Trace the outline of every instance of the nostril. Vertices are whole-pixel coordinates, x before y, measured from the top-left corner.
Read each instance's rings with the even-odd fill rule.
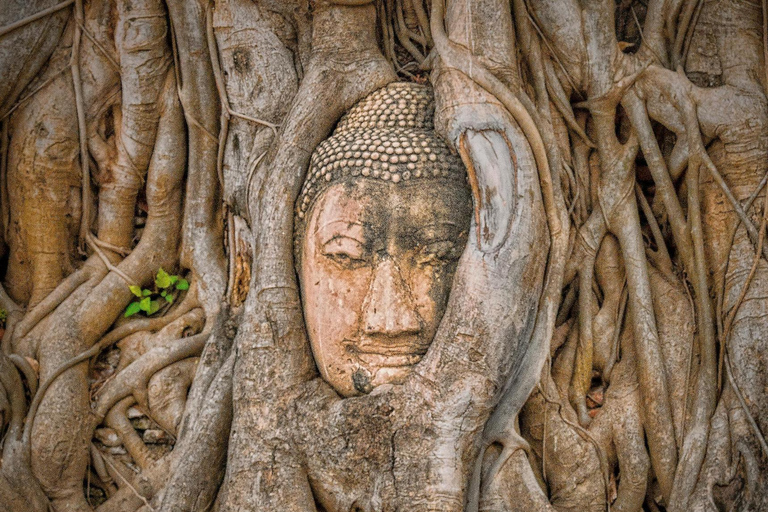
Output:
[[[390,330],[391,333],[398,334],[414,334],[420,332],[420,323],[416,312],[414,308],[410,307],[411,308],[404,308],[397,312],[395,312],[395,318]]]

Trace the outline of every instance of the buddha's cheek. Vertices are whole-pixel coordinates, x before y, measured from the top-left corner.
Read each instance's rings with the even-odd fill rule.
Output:
[[[410,286],[413,299],[420,317],[424,321],[422,337],[431,340],[435,334],[442,318],[450,291],[453,274],[447,265],[435,266],[424,265],[412,268],[410,279]]]
[[[370,269],[340,270],[334,264],[315,261],[305,265],[303,282],[310,284],[304,288],[305,317],[312,350],[320,371],[326,381],[343,394],[354,393],[352,377],[356,367],[344,342],[358,340],[361,314],[361,309],[371,274]]]

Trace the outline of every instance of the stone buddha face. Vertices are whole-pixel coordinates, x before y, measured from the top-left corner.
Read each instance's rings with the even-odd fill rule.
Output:
[[[400,100],[390,110],[426,109],[432,106],[428,89],[414,84],[392,84],[356,105],[315,155],[297,210],[297,259],[305,319],[313,354],[322,377],[342,396],[347,397],[369,392],[378,385],[401,383],[427,351],[443,315],[455,270],[466,243],[472,205],[462,164],[432,132],[404,127],[380,127],[344,130],[343,126],[357,127],[348,119],[381,96]]]

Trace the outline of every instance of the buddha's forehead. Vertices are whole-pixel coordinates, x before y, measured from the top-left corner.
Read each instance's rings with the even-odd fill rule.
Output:
[[[465,185],[452,180],[425,180],[421,182],[401,183],[389,183],[373,179],[358,179],[332,184],[318,199],[311,213],[308,228],[313,233],[329,234],[335,231],[359,232],[368,240],[415,235],[434,226],[455,226],[460,230],[467,227],[471,210],[469,191]]]

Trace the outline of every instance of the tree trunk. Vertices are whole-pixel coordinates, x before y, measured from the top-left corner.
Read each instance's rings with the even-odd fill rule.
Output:
[[[93,0],[6,2],[0,12],[0,309],[0,508],[15,511],[387,511],[768,510],[768,357],[762,335],[768,328],[768,7],[765,0],[191,0]]]

